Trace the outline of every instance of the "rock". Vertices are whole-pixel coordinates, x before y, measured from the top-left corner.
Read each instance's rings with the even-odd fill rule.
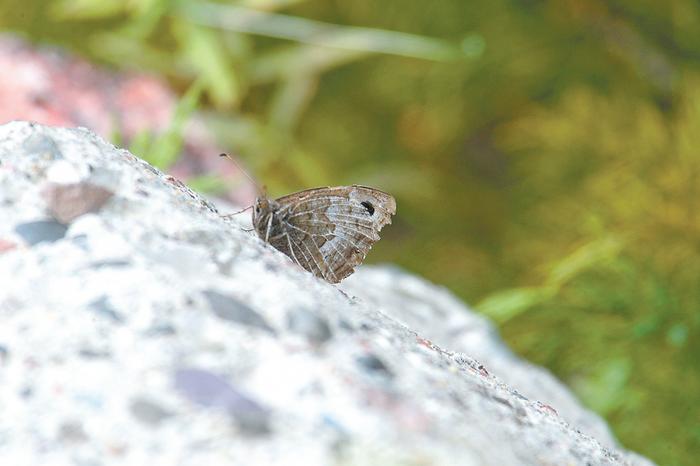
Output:
[[[479,371],[485,371],[494,375],[528,398],[549,407],[551,411],[581,431],[593,437],[608,448],[616,448],[616,443],[607,425],[601,418],[584,408],[571,392],[547,370],[529,363],[514,355],[500,339],[493,325],[485,318],[476,314],[445,289],[431,284],[417,277],[405,273],[393,266],[371,267],[365,266],[361,272],[351,276],[342,285],[343,289],[362,298],[365,303],[373,306],[415,331],[431,344],[469,355],[483,363]]]
[[[0,128],[0,239],[15,246],[0,253],[0,407],[0,464],[180,464],[289,464],[292,452],[295,464],[574,465],[651,465],[649,461],[617,446],[602,420],[582,408],[572,395],[548,373],[516,357],[505,348],[488,322],[474,315],[448,292],[394,269],[364,267],[339,287],[323,282],[291,263],[288,258],[245,231],[249,218],[222,219],[213,204],[124,150],[118,150],[85,129],[50,128],[16,121]],[[90,182],[94,172],[119,174],[110,178],[111,199],[99,209],[81,215],[39,244],[23,225],[44,220],[47,206],[41,190],[48,181]]]

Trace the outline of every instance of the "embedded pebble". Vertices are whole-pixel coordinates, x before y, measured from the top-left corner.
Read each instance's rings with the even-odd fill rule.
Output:
[[[312,312],[305,309],[295,309],[287,313],[287,328],[292,332],[304,336],[311,342],[317,344],[324,343],[332,337],[332,332],[326,320]]]
[[[271,333],[275,333],[272,327],[267,323],[263,317],[251,308],[242,302],[234,298],[212,290],[206,290],[202,292],[206,298],[214,314],[221,319],[264,330]]]
[[[126,267],[130,265],[130,261],[123,259],[108,259],[106,260],[99,260],[92,263],[91,266],[95,268],[103,268],[122,267]]]
[[[54,220],[38,220],[40,221],[29,222],[20,224],[15,227],[15,232],[27,243],[31,246],[44,242],[53,242],[64,238],[68,228],[64,225]]]
[[[109,190],[99,186],[86,182],[63,184],[50,183],[43,188],[42,194],[47,204],[47,209],[50,215],[60,223],[67,224],[84,214],[98,210],[112,197],[113,193]]]
[[[199,369],[189,368],[178,370],[175,374],[175,387],[180,392],[190,401],[204,406],[222,409],[232,416],[241,429],[251,434],[261,434],[269,432],[269,411],[236,388],[223,378],[210,372]]]
[[[9,357],[9,350],[5,346],[0,344],[0,365],[4,365],[7,361]]]
[[[361,367],[362,367],[373,373],[380,373],[387,376],[392,376],[392,373],[382,361],[376,356],[372,354],[368,354],[357,358],[357,360]]]
[[[130,401],[129,408],[130,412],[136,419],[145,424],[152,426],[156,426],[165,420],[173,416],[174,414],[153,401],[146,398],[138,397]]]
[[[40,129],[34,132],[22,142],[22,148],[26,153],[28,155],[37,155],[47,157],[53,160],[58,160],[63,158],[61,151],[56,141],[51,137],[45,134],[44,135]]]
[[[107,296],[103,296],[89,304],[89,308],[97,314],[110,320],[116,323],[124,323],[124,318],[115,309],[111,304]]]
[[[83,428],[82,424],[78,421],[71,421],[63,424],[59,427],[58,437],[60,441],[68,443],[81,443],[85,442],[89,439]]]

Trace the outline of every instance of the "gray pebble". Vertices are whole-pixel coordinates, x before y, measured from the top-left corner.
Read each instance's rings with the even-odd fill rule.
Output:
[[[171,336],[177,334],[176,328],[169,324],[155,324],[148,328],[145,332],[146,335],[153,336]]]
[[[102,296],[89,304],[89,309],[93,310],[97,314],[103,317],[105,317],[117,323],[123,323],[124,319],[121,314],[117,312],[111,304],[106,296]]]
[[[83,428],[82,424],[78,421],[70,421],[62,424],[59,428],[58,435],[58,439],[63,442],[68,443],[83,443],[89,439]]]
[[[92,267],[96,269],[107,268],[119,268],[131,266],[131,262],[125,259],[108,259],[106,260],[96,261],[91,264],[91,268]]]
[[[287,326],[290,331],[302,335],[307,338],[310,342],[318,344],[322,343],[328,340],[332,337],[332,333],[330,327],[325,319],[306,309],[296,309],[291,311],[287,315]]]
[[[82,348],[77,352],[82,358],[89,359],[107,359],[112,355],[111,352],[105,350],[101,350],[90,348]]]
[[[32,246],[42,242],[53,242],[62,239],[65,235],[67,230],[66,226],[54,220],[41,220],[39,221],[29,222],[17,225],[15,228],[16,233],[20,235],[25,242]]]
[[[357,358],[358,364],[365,369],[373,373],[377,373],[388,376],[393,376],[393,375],[386,365],[376,356],[372,354],[368,354]]]
[[[242,432],[253,435],[269,433],[269,410],[268,410],[233,386],[225,379],[211,372],[199,369],[188,368],[179,370],[175,374],[175,387],[185,398],[192,402],[203,406],[216,408],[224,410],[230,414]]]
[[[0,344],[0,365],[3,365],[8,361],[9,357],[9,351],[5,345]]]
[[[271,333],[275,333],[271,326],[267,323],[263,317],[243,302],[231,297],[212,290],[205,290],[203,293],[207,300],[214,314],[221,319],[234,322],[264,330]]]
[[[173,416],[173,413],[167,410],[156,403],[145,398],[139,397],[131,400],[129,408],[132,415],[138,420],[146,425],[155,426],[159,424],[166,419]]]
[[[48,156],[50,159],[55,160],[62,159],[63,156],[55,140],[39,131],[37,131],[28,137],[23,143],[23,149],[28,153],[43,156]]]

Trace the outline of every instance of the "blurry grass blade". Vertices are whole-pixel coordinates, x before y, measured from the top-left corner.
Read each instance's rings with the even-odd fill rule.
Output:
[[[282,9],[298,4],[306,2],[306,0],[242,0],[238,2],[238,6],[253,8],[259,10],[265,10],[269,11]]]
[[[116,115],[114,113],[111,117],[112,122],[111,123],[111,129],[109,137],[109,141],[114,145],[118,147],[123,147],[125,143],[125,138],[123,132],[123,128],[121,128],[118,120]]]
[[[601,361],[594,373],[584,380],[573,384],[574,388],[588,406],[600,413],[605,414],[620,408],[623,404],[634,402],[626,398],[629,396],[625,389],[629,379],[632,367],[631,362],[625,358],[618,358],[605,361]]]
[[[51,16],[58,20],[96,20],[116,17],[129,16],[129,20],[120,31],[132,37],[146,37],[153,31],[160,20],[174,5],[175,0],[60,0],[51,5],[49,10]]]
[[[148,152],[144,154],[147,161],[161,170],[166,170],[174,164],[179,156],[183,142],[183,132],[187,121],[197,108],[204,85],[202,80],[197,80],[191,86],[179,102],[174,113],[170,126],[163,135],[156,139]]]
[[[557,263],[551,271],[546,285],[538,287],[515,288],[497,292],[488,296],[476,305],[477,310],[499,322],[504,322],[554,297],[562,286],[578,274],[602,262],[611,260],[616,257],[622,246],[621,242],[612,236],[603,239],[593,241],[581,247],[574,252]]]
[[[194,177],[187,180],[187,185],[191,188],[201,193],[214,195],[224,193],[229,185],[222,177],[214,175],[202,175],[200,176]]]
[[[280,83],[276,93],[271,103],[270,111],[269,122],[273,127],[286,131],[290,131],[295,127],[308,103],[314,95],[317,84],[317,78],[307,75],[300,75],[288,79]]]
[[[213,32],[205,28],[191,24],[186,21],[179,21],[174,26],[174,30],[181,44],[184,53],[188,61],[196,70],[198,76],[203,80],[206,90],[216,105],[220,107],[229,107],[237,103],[240,96],[236,76],[229,64],[228,55],[219,37]]]
[[[49,8],[49,15],[56,20],[90,20],[106,18],[124,14],[128,11],[128,2],[121,0],[60,0],[51,4]]]
[[[249,66],[250,80],[257,84],[266,83],[282,79],[302,73],[307,74],[318,74],[343,65],[367,56],[370,52],[328,48],[305,44],[296,44],[289,47],[278,48],[253,58]]]
[[[552,269],[549,275],[548,280],[549,285],[558,287],[567,282],[583,271],[603,262],[608,262],[614,259],[619,253],[622,247],[622,242],[618,239],[614,237],[608,237],[601,239],[592,241],[579,248],[571,254],[560,260]]]
[[[164,74],[173,71],[172,59],[167,53],[156,49],[143,42],[141,39],[132,37],[119,32],[112,33],[106,32],[104,33],[96,34],[90,39],[89,46],[92,53],[104,60],[118,65],[135,69],[146,69],[159,71]]]
[[[126,3],[132,7],[127,11],[131,14],[129,19],[124,26],[113,31],[94,34],[91,38],[90,45],[91,51],[101,58],[121,66],[127,64],[133,68],[156,69],[164,73],[172,72],[172,59],[169,53],[156,48],[146,40],[156,28],[165,14],[173,7],[175,0],[140,0]]]
[[[522,287],[497,292],[488,296],[475,306],[478,311],[487,316],[500,323],[507,321],[535,306],[549,299],[555,294],[556,290],[548,287]]]
[[[226,147],[234,147],[238,153],[247,154],[265,154],[265,130],[264,126],[259,119],[238,114],[228,115],[224,115],[220,113],[204,112],[202,115],[206,126],[215,134],[221,135],[221,144]],[[250,157],[247,161],[254,173],[257,173],[260,168],[258,164],[262,157]]]
[[[152,145],[153,141],[153,137],[152,133],[148,129],[144,129],[138,133],[132,138],[129,144],[129,151],[133,154],[145,159],[148,161],[147,155]]]
[[[176,0],[136,0],[132,2],[134,8],[131,20],[127,24],[122,30],[123,34],[136,38],[146,38],[154,31],[164,15],[174,8]]]
[[[383,53],[432,60],[448,60],[455,59],[465,56],[460,48],[445,41],[412,34],[362,27],[341,26],[308,19],[285,15],[270,13],[232,5],[224,5],[207,2],[188,2],[181,5],[181,14],[189,20],[201,24],[222,29],[296,41],[315,45],[368,52]]]

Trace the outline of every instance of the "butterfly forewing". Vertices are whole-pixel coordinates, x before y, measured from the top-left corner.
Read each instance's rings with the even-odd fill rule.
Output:
[[[391,215],[395,214],[396,206],[393,197],[376,189],[359,186],[319,188],[304,191],[279,198],[274,202],[273,219],[271,223],[271,233],[268,238],[269,243],[290,257],[302,267],[332,283],[337,283],[352,273],[355,267],[362,262],[372,245],[379,240],[379,232],[383,226],[391,222]],[[255,227],[260,236],[262,229]]]

